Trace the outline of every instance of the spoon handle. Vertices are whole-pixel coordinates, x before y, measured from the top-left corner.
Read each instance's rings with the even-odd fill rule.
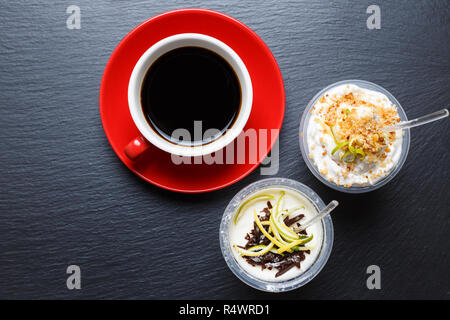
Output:
[[[383,128],[381,129],[384,131],[389,132],[394,131],[399,129],[403,129],[410,128],[426,124],[446,117],[449,116],[449,111],[446,109],[442,109],[442,110],[423,116],[409,121],[401,122],[395,125]]]
[[[303,224],[297,229],[294,231],[298,232],[304,230],[308,227],[320,220],[327,215],[339,205],[338,201],[334,200],[333,200],[316,216]]]

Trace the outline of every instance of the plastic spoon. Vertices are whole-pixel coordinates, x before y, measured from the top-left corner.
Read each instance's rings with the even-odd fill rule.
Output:
[[[446,109],[442,109],[442,110],[423,116],[409,121],[401,122],[395,125],[382,128],[381,130],[388,132],[394,131],[400,129],[405,129],[414,127],[426,124],[446,117],[449,116],[449,111]]]
[[[319,221],[324,217],[331,213],[338,205],[338,201],[334,200],[333,200],[321,211],[320,211],[318,215],[311,219],[294,230],[297,233],[305,229],[318,221]]]

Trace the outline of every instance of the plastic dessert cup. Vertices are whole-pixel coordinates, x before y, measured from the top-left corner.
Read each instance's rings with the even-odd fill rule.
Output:
[[[362,88],[382,93],[394,104],[397,106],[398,114],[402,122],[408,120],[405,112],[400,104],[392,94],[382,87],[376,84],[362,80],[343,80],[330,85],[320,91],[310,100],[305,109],[301,118],[299,132],[299,139],[302,156],[307,166],[316,178],[329,187],[341,192],[350,193],[363,193],[375,190],[385,185],[395,177],[405,163],[410,145],[410,129],[405,129],[403,130],[401,155],[397,163],[387,176],[372,185],[344,187],[336,184],[330,181],[321,174],[308,156],[307,132],[309,121],[311,117],[311,110],[321,96],[331,89],[346,84],[352,84]]]
[[[234,215],[245,199],[252,194],[261,190],[279,187],[292,190],[301,193],[316,208],[317,212],[326,207],[322,200],[313,190],[301,183],[290,179],[282,178],[270,178],[255,182],[249,185],[236,194],[225,209],[221,222],[219,235],[222,254],[230,270],[242,281],[248,285],[259,290],[270,292],[280,292],[289,291],[301,287],[313,279],[322,269],[325,265],[330,255],[332,248],[334,235],[332,221],[329,215],[322,219],[322,221],[316,223],[322,223],[323,233],[323,241],[317,258],[309,268],[297,276],[288,280],[282,281],[267,281],[256,278],[243,269],[235,257],[232,251],[233,249],[229,239],[229,235],[230,227],[233,222]],[[254,268],[260,268],[258,265]]]

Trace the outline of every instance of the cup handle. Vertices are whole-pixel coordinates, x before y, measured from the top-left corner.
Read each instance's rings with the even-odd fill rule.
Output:
[[[129,142],[126,146],[124,150],[125,154],[130,160],[134,161],[143,153],[149,148],[151,144],[141,135],[134,139]]]

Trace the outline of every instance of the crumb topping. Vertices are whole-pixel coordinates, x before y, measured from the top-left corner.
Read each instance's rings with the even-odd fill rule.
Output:
[[[330,181],[346,187],[351,187],[353,183],[363,185],[370,184],[386,175],[393,168],[393,159],[398,159],[399,141],[402,137],[398,131],[386,132],[381,128],[397,124],[401,120],[397,110],[397,106],[392,104],[384,95],[357,87],[348,85],[344,88],[329,91],[318,99],[311,109],[314,116],[312,119],[317,123],[309,134],[309,146],[314,142],[322,147],[319,152],[309,147],[309,156],[315,164],[319,162],[319,172]]]
[[[337,143],[342,143],[341,149],[344,155],[347,151],[358,150],[362,150],[354,159],[367,157],[367,162],[377,162],[386,157],[385,153],[390,152],[389,145],[389,141],[395,140],[396,136],[396,132],[391,132],[387,133],[381,130],[384,127],[393,125],[401,121],[395,105],[391,108],[386,108],[379,104],[375,104],[365,100],[357,93],[351,92],[341,96],[331,95],[333,96],[325,95],[318,100],[320,104],[316,104],[313,109],[323,119],[325,124],[329,127]]]

